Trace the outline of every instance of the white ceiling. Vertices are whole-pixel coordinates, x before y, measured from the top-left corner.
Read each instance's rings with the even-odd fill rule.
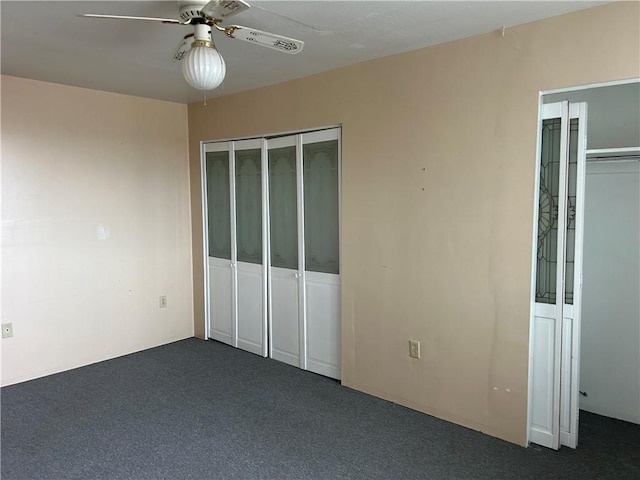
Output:
[[[305,49],[297,55],[289,55],[216,34],[214,40],[227,65],[227,75],[223,86],[207,94],[209,98],[251,89],[382,57],[492,31],[606,3],[602,1],[368,1],[261,1],[251,1],[252,8],[232,18],[230,22],[292,37],[305,41]],[[202,100],[204,94],[191,88],[183,79],[179,63],[172,63],[171,58],[180,40],[193,27],[139,21],[78,18],[79,13],[97,13],[178,18],[177,1],[4,1],[0,3],[1,31],[1,68],[2,74],[184,103]]]

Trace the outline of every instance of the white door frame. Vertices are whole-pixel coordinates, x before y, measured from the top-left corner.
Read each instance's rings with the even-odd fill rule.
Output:
[[[529,332],[529,384],[527,410],[527,443],[533,442],[531,427],[533,410],[533,345],[535,332],[534,327],[535,308],[534,301],[535,297],[536,273],[535,269],[537,253],[535,246],[537,241],[538,203],[537,200],[534,204],[533,220],[532,249],[531,296],[531,316]],[[535,198],[537,199],[540,177],[540,160],[542,139],[541,131],[544,96],[553,94],[574,92],[612,86],[625,85],[633,83],[640,83],[640,77],[584,85],[547,90],[539,92],[538,99],[538,124],[535,162]],[[577,366],[573,371],[570,403],[572,408],[579,412],[579,383],[580,349],[580,321],[573,326],[574,332],[573,337],[577,339],[572,345],[571,362]],[[570,420],[575,422],[575,426],[570,428],[571,436],[561,435],[560,444],[576,447],[578,438],[578,419],[577,415]],[[574,296],[574,304],[579,310],[582,305],[582,290],[580,287],[578,297]],[[582,216],[575,228],[584,229],[584,215]],[[574,281],[582,287],[582,271],[579,276],[575,275]],[[582,256],[582,241],[576,248],[576,255]],[[581,182],[583,187],[582,202],[584,202],[584,186],[587,180],[583,178]],[[583,172],[578,174],[584,177],[587,169],[583,167]],[[578,316],[582,313],[578,311]]]

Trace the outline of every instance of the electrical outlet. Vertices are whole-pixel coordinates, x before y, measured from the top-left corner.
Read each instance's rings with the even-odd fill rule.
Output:
[[[420,343],[419,341],[409,340],[409,356],[413,358],[420,359]]]
[[[162,308],[166,308],[167,306],[167,297],[163,295],[159,297],[159,307]]]
[[[2,326],[2,338],[6,338],[13,337],[13,328],[12,323],[8,322],[10,323],[3,323]]]

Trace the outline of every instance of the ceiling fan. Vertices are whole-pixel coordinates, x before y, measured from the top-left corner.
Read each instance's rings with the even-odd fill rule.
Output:
[[[81,14],[80,17],[155,21],[168,24],[189,25],[193,26],[194,32],[185,36],[173,56],[173,61],[182,62],[182,70],[186,81],[195,88],[201,90],[211,90],[222,84],[226,71],[225,61],[216,49],[212,37],[212,29],[223,33],[229,38],[242,40],[290,54],[300,53],[305,45],[303,41],[239,25],[221,25],[226,19],[250,8],[249,4],[242,0],[225,0],[201,1],[178,1],[180,19],[101,14]]]

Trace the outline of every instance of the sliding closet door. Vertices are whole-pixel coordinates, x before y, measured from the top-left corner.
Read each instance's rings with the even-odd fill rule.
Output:
[[[340,269],[339,220],[340,204],[340,129],[332,129],[302,135],[303,192],[304,204],[304,241],[303,272],[305,289],[306,317],[306,368],[311,371],[335,378],[341,377]]]
[[[267,337],[267,320],[265,304],[266,292],[266,278],[264,264],[264,253],[263,219],[265,215],[263,208],[263,157],[261,139],[232,142],[235,167],[235,208],[237,271],[237,347],[266,357]]]
[[[207,306],[209,322],[209,337],[235,346],[236,333],[235,310],[235,287],[236,281],[232,258],[235,258],[235,240],[232,235],[233,230],[231,212],[232,197],[231,188],[231,166],[228,142],[205,145],[205,198],[207,241],[207,273],[208,279]]]
[[[299,245],[298,172],[299,155],[297,153],[296,143],[297,135],[268,140],[269,200],[270,266],[270,356],[275,359],[304,369],[303,358],[300,347],[304,345],[304,316],[300,309],[302,304],[300,299],[301,289],[299,261]]]

